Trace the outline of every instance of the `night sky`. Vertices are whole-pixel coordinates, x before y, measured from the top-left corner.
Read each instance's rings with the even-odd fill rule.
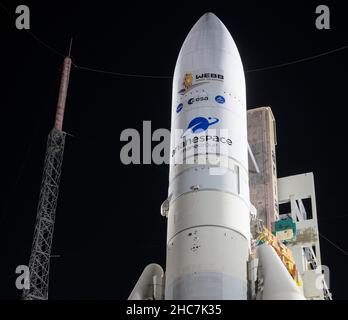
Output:
[[[98,73],[72,68],[64,130],[72,136],[67,135],[52,254],[60,256],[51,259],[49,299],[126,299],[147,263],[156,262],[165,267],[166,221],[160,214],[160,205],[167,198],[168,165],[123,165],[120,160],[120,133],[127,128],[135,128],[141,132],[143,120],[152,120],[152,129],[170,128],[171,92],[171,79],[125,77]],[[245,69],[250,70],[284,63],[319,54],[347,45],[348,11],[341,2],[317,1],[266,2],[232,1],[211,1],[210,5],[189,1],[154,2],[144,1],[142,5],[125,1],[69,1],[64,6],[64,1],[0,1],[14,15],[16,5],[27,4],[31,11],[31,33],[63,55],[68,52],[70,36],[74,38],[72,52],[73,62],[81,66],[131,74],[172,76],[177,56],[187,33],[203,13],[211,11],[219,17],[231,33],[238,47]],[[263,71],[246,73],[247,107],[271,106],[277,122],[277,164],[279,177],[313,171],[315,177],[319,231],[342,249],[348,251],[347,229],[348,219],[346,187],[347,183],[346,129],[348,49],[308,61]],[[59,85],[62,56],[45,46],[25,31],[16,29],[14,19],[0,7],[1,52],[1,142],[2,146],[0,242],[1,246],[0,273],[0,299],[19,299],[20,293],[15,286],[15,268],[29,261],[47,137],[53,125]],[[320,239],[322,262],[330,268],[333,299],[348,299],[347,256],[324,239]],[[317,30],[315,26],[315,7],[320,4],[327,4],[331,11],[331,30]]]

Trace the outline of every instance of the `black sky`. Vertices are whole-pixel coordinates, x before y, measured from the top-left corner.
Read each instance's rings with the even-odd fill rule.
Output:
[[[142,120],[151,120],[153,129],[170,127],[171,80],[120,77],[72,69],[64,130],[73,136],[67,137],[54,240],[53,254],[61,257],[51,259],[50,299],[126,299],[143,269],[150,261],[165,265],[166,220],[160,214],[160,205],[167,195],[168,166],[144,165],[123,166],[120,161],[120,132],[127,128],[142,129]],[[213,1],[208,5],[193,1],[146,3],[111,1],[23,1],[1,1],[14,14],[16,5],[27,4],[31,10],[31,32],[61,53],[66,54],[70,36],[74,38],[72,56],[75,64],[126,73],[171,76],[182,43],[193,24],[207,11],[214,12],[230,31],[238,47],[246,70],[278,64],[328,51],[348,44],[348,10],[342,2],[296,1],[287,2]],[[347,230],[348,216],[346,201],[347,168],[345,155],[347,119],[347,85],[348,49],[313,60],[267,71],[246,73],[248,107],[271,106],[277,122],[277,161],[279,177],[314,171],[320,232],[348,252]],[[2,144],[0,243],[1,247],[0,280],[0,298],[17,299],[21,293],[15,288],[16,265],[27,264],[29,259],[41,179],[47,134],[52,127],[59,84],[59,73],[62,57],[45,47],[26,32],[17,30],[13,19],[0,7]],[[322,262],[330,267],[333,298],[348,299],[348,283],[346,272],[348,257],[325,240],[320,239]],[[331,30],[318,31],[315,27],[315,7],[320,4],[327,4],[331,10]]]

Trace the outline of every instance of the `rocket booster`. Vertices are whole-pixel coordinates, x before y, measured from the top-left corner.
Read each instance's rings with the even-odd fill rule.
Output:
[[[245,81],[242,63],[237,47],[229,32],[220,20],[213,13],[205,13],[193,27],[186,38],[180,51],[175,68],[173,83],[171,123],[171,157],[166,215],[168,219],[167,234],[167,249],[165,299],[247,299],[247,263],[250,247],[250,208],[248,166],[248,154]]]

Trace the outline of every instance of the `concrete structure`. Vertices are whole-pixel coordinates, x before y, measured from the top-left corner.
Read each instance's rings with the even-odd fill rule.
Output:
[[[257,211],[257,217],[262,220],[265,226],[271,230],[274,222],[279,219],[278,205],[277,200],[277,178],[276,155],[276,144],[277,144],[275,119],[270,107],[261,107],[253,109],[249,109],[247,113],[248,135],[248,141],[254,156],[260,172],[258,173],[250,169],[249,177],[250,199]],[[249,167],[252,168],[252,165],[249,161]]]

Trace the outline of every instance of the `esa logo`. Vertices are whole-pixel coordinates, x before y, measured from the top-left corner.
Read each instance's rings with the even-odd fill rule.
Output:
[[[188,104],[191,105],[196,102],[208,101],[208,97],[199,97],[195,98],[192,98],[188,100]]]
[[[215,101],[220,104],[224,104],[225,102],[225,98],[223,96],[219,95],[215,97]]]

